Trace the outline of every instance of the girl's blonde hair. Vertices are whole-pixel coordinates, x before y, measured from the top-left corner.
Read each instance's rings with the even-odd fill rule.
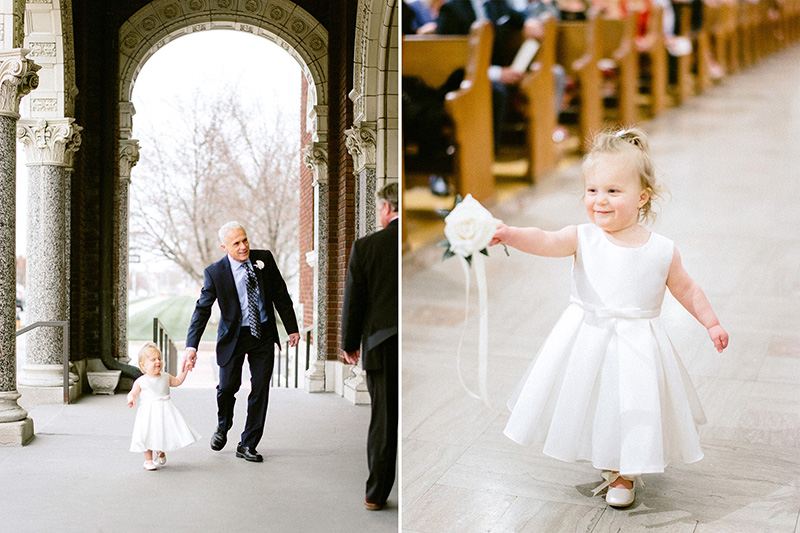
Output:
[[[594,163],[593,157],[600,154],[617,154],[628,150],[635,149],[635,155],[634,164],[640,178],[642,188],[649,193],[648,201],[639,209],[639,221],[645,223],[652,222],[655,218],[656,214],[653,209],[653,201],[664,196],[664,189],[657,181],[646,135],[643,130],[636,128],[615,130],[606,130],[599,133],[594,137],[590,151],[585,155],[582,164],[583,170]]]
[[[157,345],[151,341],[147,341],[141,348],[138,354],[139,367],[144,373],[144,366],[143,368],[144,361],[147,356],[152,353],[158,353],[159,358],[163,359],[162,353]]]

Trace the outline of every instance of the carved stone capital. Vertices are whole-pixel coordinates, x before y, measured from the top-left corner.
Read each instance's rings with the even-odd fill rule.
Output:
[[[17,129],[17,137],[25,147],[27,165],[48,165],[72,168],[74,153],[78,151],[81,143],[81,137],[80,132],[83,128],[75,123],[73,118],[65,118],[61,119],[23,119],[18,122]]]
[[[14,49],[10,50],[0,50],[0,115],[19,119],[19,103],[21,98],[29,93],[39,85],[39,79],[36,73],[41,67],[37,65],[31,60],[24,57],[30,52],[26,49]]]
[[[119,162],[120,180],[130,182],[131,170],[138,162],[140,156],[138,139],[121,139],[119,142]]]
[[[313,184],[316,185],[319,183],[327,183],[328,177],[328,156],[327,145],[322,143],[310,143],[306,148],[303,156],[303,160],[307,167],[313,170],[314,175]]]
[[[377,155],[377,137],[375,124],[368,122],[361,122],[354,125],[352,128],[345,130],[347,150],[353,158],[355,171],[359,172],[367,167],[374,168],[376,163]]]

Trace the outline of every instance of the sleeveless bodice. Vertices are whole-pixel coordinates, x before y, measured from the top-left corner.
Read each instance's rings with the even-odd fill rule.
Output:
[[[613,244],[599,227],[593,224],[578,225],[578,247],[572,271],[572,301],[590,312],[618,318],[652,318],[659,315],[665,292],[666,282],[674,251],[674,245],[671,240],[652,232],[649,239],[642,247],[628,248]]]
[[[139,378],[139,383],[142,390],[140,397],[140,401],[143,402],[161,400],[166,400],[170,399],[170,394],[169,375],[163,373],[157,377],[152,377],[145,375]]]

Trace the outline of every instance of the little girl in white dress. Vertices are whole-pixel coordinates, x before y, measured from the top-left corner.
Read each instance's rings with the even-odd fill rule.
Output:
[[[161,371],[163,364],[162,355],[157,345],[152,342],[146,342],[139,352],[139,366],[144,374],[136,379],[127,397],[129,407],[133,407],[136,398],[141,397],[134,426],[130,452],[144,452],[144,469],[155,470],[166,463],[166,456],[164,452],[179,449],[196,441],[200,437],[188,424],[179,410],[170,399],[170,386],[177,387],[183,383],[189,369],[186,365],[177,377]]]
[[[503,433],[520,444],[544,442],[543,453],[564,461],[586,460],[602,471],[605,481],[595,491],[595,495],[607,486],[606,503],[622,508],[633,503],[640,474],[662,472],[670,461],[694,462],[703,458],[696,426],[706,421],[692,383],[658,316],[666,289],[704,326],[719,353],[728,345],[728,339],[704,293],[682,266],[680,256],[672,241],[641,226],[652,215],[651,202],[659,193],[645,136],[639,129],[600,134],[583,162],[585,185],[585,207],[591,223],[552,232],[500,225],[490,245],[502,243],[532,254],[551,257],[574,257],[570,303],[540,349],[509,402],[512,413]]]

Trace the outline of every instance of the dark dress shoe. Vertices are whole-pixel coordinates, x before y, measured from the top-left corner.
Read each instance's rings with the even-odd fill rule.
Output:
[[[249,447],[245,447],[240,445],[237,446],[236,457],[243,458],[247,461],[254,462],[263,462],[263,456],[256,451],[255,448]]]
[[[226,433],[219,426],[215,431],[211,438],[211,449],[215,451],[219,451],[226,445],[227,441],[227,437]]]
[[[370,502],[369,500],[365,499],[365,506],[366,510],[375,511],[376,511],[380,510],[384,508],[385,504],[381,504]]]

